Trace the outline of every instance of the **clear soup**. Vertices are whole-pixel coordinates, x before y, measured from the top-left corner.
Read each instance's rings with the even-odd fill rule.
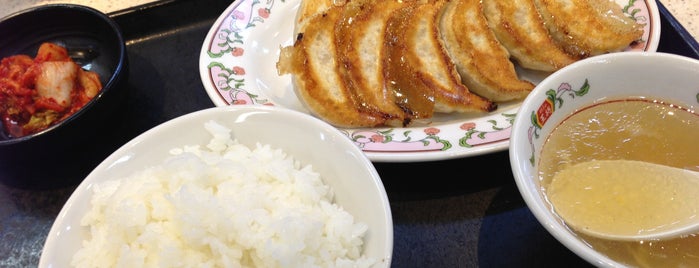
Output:
[[[544,194],[555,173],[570,165],[592,160],[621,159],[644,161],[670,166],[693,169],[699,168],[699,115],[690,110],[667,103],[646,99],[628,99],[605,102],[588,107],[573,114],[553,130],[542,148],[539,165],[539,176]],[[699,233],[675,239],[631,242],[613,241],[591,237],[572,231],[596,250],[621,263],[639,267],[699,267]]]

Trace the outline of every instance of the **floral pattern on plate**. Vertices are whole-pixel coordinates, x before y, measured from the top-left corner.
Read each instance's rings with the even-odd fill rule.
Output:
[[[235,2],[224,11],[211,28],[203,44],[200,59],[200,74],[207,93],[216,106],[235,105],[273,105],[308,112],[294,93],[290,75],[279,76],[276,71],[279,49],[293,44],[294,20],[301,0],[241,0]],[[510,129],[520,103],[504,103],[494,112],[483,115],[436,115],[430,123],[404,128],[388,128],[340,129],[360,147],[373,162],[408,162],[440,160],[472,156],[506,150],[509,145]],[[638,21],[646,23],[643,41],[626,50],[654,51],[658,48],[659,24],[657,6],[652,0],[635,0],[625,1],[617,0],[624,11]],[[523,78],[537,83],[545,77],[539,74],[522,71]]]

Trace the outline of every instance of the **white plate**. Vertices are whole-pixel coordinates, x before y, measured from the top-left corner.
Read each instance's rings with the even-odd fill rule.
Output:
[[[296,96],[289,75],[279,76],[276,68],[280,47],[293,45],[294,20],[301,0],[238,0],[229,6],[216,21],[207,35],[200,54],[200,73],[204,87],[215,106],[260,104],[281,106],[299,111],[309,113]],[[350,138],[375,162],[411,162],[441,160],[473,156],[506,150],[509,145],[509,138],[512,124],[521,102],[500,103],[498,110],[482,116],[446,115],[436,115],[430,125],[405,128],[340,129]],[[616,0],[627,12],[646,24],[643,38],[644,42],[626,50],[655,52],[659,43],[660,31],[660,18],[655,0]],[[545,77],[532,73],[520,72],[522,78],[537,83]]]

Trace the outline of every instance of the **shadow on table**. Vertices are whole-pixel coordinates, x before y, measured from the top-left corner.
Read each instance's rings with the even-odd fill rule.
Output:
[[[592,267],[553,238],[534,217],[524,202],[515,184],[509,162],[508,151],[503,151],[474,157],[443,161],[412,163],[375,163],[389,196],[394,223],[394,244],[393,267],[555,267],[564,265],[568,267]]]

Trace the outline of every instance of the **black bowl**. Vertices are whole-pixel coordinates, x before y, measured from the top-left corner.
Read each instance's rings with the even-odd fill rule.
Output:
[[[45,42],[52,42],[66,47],[74,60],[85,69],[99,74],[103,87],[99,94],[73,115],[46,130],[30,135],[17,138],[8,137],[3,131],[0,135],[0,181],[7,185],[20,188],[55,188],[79,183],[103,158],[95,149],[94,143],[100,143],[100,135],[110,131],[110,118],[117,110],[125,95],[128,66],[126,47],[120,27],[108,15],[89,7],[70,4],[54,4],[34,7],[9,15],[0,21],[0,58],[20,54],[35,56],[40,45]]]

